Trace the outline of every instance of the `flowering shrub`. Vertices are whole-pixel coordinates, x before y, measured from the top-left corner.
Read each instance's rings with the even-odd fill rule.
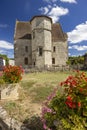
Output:
[[[18,83],[22,78],[23,70],[21,66],[14,66],[8,65],[10,66],[5,66],[3,69],[3,80],[7,83]]]
[[[0,72],[0,85],[4,84],[3,76],[3,72]]]
[[[85,73],[83,72],[78,71],[73,75],[69,76],[65,81],[60,84],[64,89],[64,93],[61,95],[59,95],[58,91],[55,91],[52,95],[51,93],[50,99],[48,98],[44,105],[43,109],[42,110],[42,118],[44,129],[49,130],[87,130],[87,77]]]

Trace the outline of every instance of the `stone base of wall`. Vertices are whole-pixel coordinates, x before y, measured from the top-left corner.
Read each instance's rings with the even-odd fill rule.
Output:
[[[50,71],[50,72],[53,71],[53,72],[60,71],[69,71],[70,69],[70,67],[66,65],[67,66],[55,66],[49,67],[39,68],[35,67],[28,69],[30,68],[25,69],[25,73],[30,73],[37,72]]]
[[[13,84],[5,84],[1,86],[0,99],[3,100],[18,100],[19,98],[19,91],[20,85],[17,83]]]

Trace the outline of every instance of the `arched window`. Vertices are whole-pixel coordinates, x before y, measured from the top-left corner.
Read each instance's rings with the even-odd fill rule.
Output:
[[[29,58],[25,57],[24,62],[25,65],[28,65],[28,59]]]

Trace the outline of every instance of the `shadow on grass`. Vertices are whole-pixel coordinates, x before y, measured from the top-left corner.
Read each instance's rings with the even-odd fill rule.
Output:
[[[26,118],[23,122],[23,125],[21,126],[21,130],[44,130],[43,127],[41,120],[42,119],[38,116],[32,116],[31,118],[27,119]]]

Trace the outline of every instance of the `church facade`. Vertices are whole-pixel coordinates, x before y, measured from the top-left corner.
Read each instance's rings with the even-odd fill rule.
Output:
[[[66,66],[66,63],[68,59],[68,47],[67,38],[67,34],[63,32],[61,25],[58,23],[53,23],[51,18],[47,16],[39,15],[41,16],[35,16],[28,22],[16,21],[15,27],[14,40],[14,51],[15,65],[22,65],[24,69],[25,68],[45,68],[61,66]]]

